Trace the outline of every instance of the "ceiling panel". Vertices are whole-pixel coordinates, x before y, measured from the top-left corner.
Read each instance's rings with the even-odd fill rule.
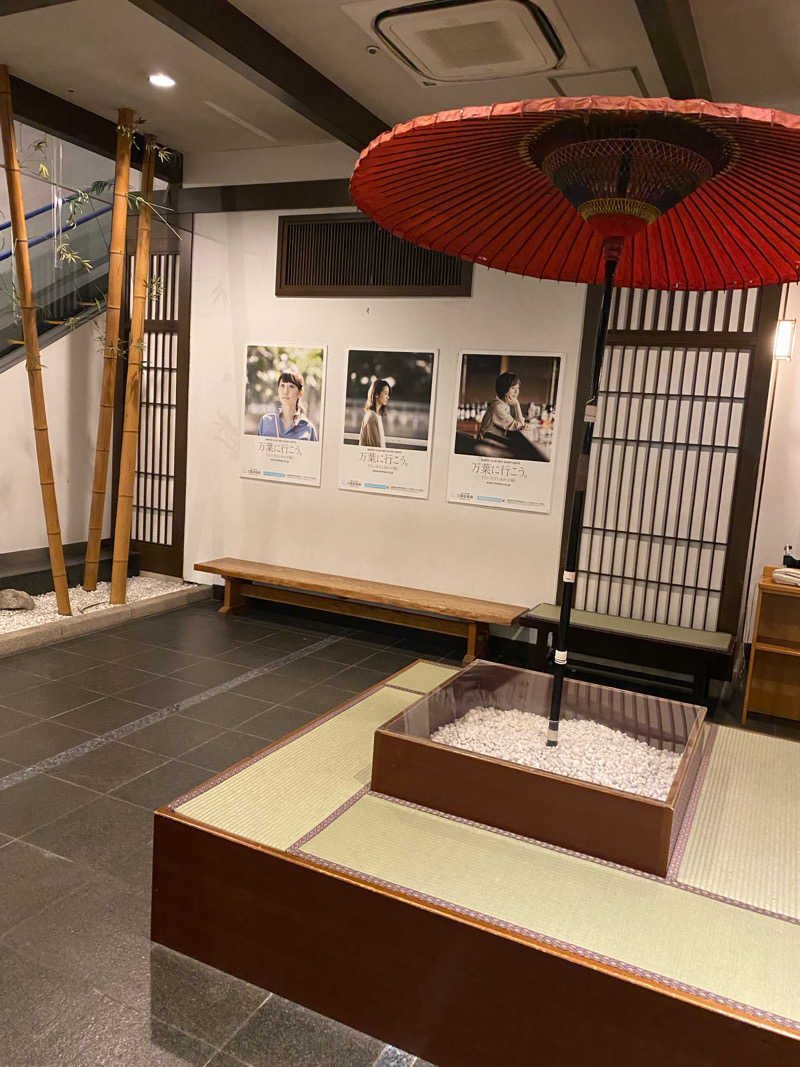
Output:
[[[221,150],[318,143],[332,139],[326,133],[125,0],[75,0],[75,2],[0,18],[3,50],[12,74],[105,117],[114,119],[119,107],[130,106],[147,120],[144,129],[154,132],[160,140],[181,151]],[[148,74],[164,70],[178,83],[173,89],[159,90],[148,84]]]

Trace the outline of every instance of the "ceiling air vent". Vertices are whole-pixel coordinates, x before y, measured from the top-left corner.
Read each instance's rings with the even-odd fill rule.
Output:
[[[528,75],[556,69],[564,59],[565,49],[550,20],[538,5],[527,0],[427,0],[423,2],[381,11],[374,17],[373,30],[388,48],[420,77],[431,83],[460,82]]]

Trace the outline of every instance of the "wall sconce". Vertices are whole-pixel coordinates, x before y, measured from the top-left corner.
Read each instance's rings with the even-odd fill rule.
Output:
[[[796,319],[779,319],[776,328],[773,350],[773,355],[775,359],[789,360],[791,358],[795,335]]]

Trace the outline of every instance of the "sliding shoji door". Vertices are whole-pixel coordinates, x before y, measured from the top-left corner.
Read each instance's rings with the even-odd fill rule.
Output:
[[[180,237],[162,224],[153,223],[150,262],[151,295],[147,305],[141,381],[140,428],[131,535],[131,551],[138,554],[141,569],[176,576],[182,576],[185,509],[187,423],[192,233],[181,218]],[[134,234],[129,236],[129,297],[132,301],[133,253]]]
[[[779,287],[722,293],[695,293],[617,290],[612,305],[589,470],[575,606],[589,611],[704,630],[737,629],[759,461],[771,361],[771,338],[777,316]],[[588,345],[581,362],[589,360]]]

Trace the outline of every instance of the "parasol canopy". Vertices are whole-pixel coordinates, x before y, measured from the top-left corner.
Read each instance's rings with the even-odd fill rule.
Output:
[[[531,100],[446,111],[408,121],[375,139],[361,155],[350,183],[356,205],[395,235],[426,247],[509,272],[560,281],[602,283],[610,247],[618,257],[614,285],[649,289],[711,290],[762,286],[800,279],[800,117],[785,112],[697,100],[592,97]]]

